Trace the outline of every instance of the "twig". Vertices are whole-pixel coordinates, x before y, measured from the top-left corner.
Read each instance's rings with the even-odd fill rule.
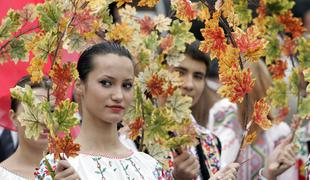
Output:
[[[251,126],[253,122],[253,120],[252,120],[247,124],[246,125],[246,129],[244,133],[243,134],[239,150],[238,151],[235,161],[236,163],[238,159],[242,150],[244,145],[243,146],[246,137],[248,134]]]
[[[143,146],[144,140],[144,126],[142,126],[141,139],[140,138],[139,149],[138,147],[139,151],[143,152],[141,151],[143,151],[144,144]],[[139,97],[139,98],[141,102],[141,109],[142,117],[143,121],[145,121],[145,117],[144,108],[143,98],[141,97]],[[140,88],[137,88],[137,91],[140,91]],[[140,92],[137,93],[140,94]]]
[[[238,48],[238,46],[234,38],[233,37],[231,28],[229,26],[227,21],[225,21],[225,18],[221,15],[219,18],[219,22],[227,34],[228,37],[233,46],[233,47]],[[248,120],[248,110],[251,108],[249,102],[249,97],[248,93],[245,94],[245,98],[244,100],[246,105],[247,111],[245,111],[244,119],[246,132],[245,132],[241,142],[241,147],[242,147],[244,140],[247,134],[248,134],[249,128],[247,128]],[[215,9],[211,3],[210,3],[206,0],[199,0],[208,7],[211,14],[215,11]],[[241,54],[239,54],[239,64],[241,69],[244,69],[244,66]],[[237,160],[241,151],[241,149],[240,148],[237,156],[236,159]],[[248,123],[251,125],[252,124],[252,120]]]
[[[20,33],[9,40],[4,44],[0,47],[0,53],[1,51],[2,50],[14,39],[18,38],[23,35],[27,33],[40,27],[39,25],[32,27]]]
[[[57,42],[57,46],[54,54],[52,60],[52,64],[51,68],[52,68],[56,61],[57,56],[59,49],[62,44],[62,40],[65,35],[68,28],[72,23],[76,15],[76,6],[73,7],[75,7],[74,9],[74,13],[67,25],[66,27],[59,38],[58,38]]]

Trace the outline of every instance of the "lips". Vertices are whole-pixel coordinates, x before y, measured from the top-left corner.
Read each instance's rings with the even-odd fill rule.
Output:
[[[49,134],[49,130],[48,129],[44,129],[43,131],[44,132],[40,134],[40,139],[47,139]]]
[[[119,105],[111,105],[113,106],[108,106],[106,107],[110,108],[112,112],[117,113],[118,113],[124,110],[124,107]]]

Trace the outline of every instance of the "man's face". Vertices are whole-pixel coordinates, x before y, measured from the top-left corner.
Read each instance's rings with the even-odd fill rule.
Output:
[[[181,78],[183,82],[183,85],[181,86],[182,94],[185,95],[192,97],[192,106],[196,104],[198,101],[204,89],[205,84],[206,66],[204,62],[198,61],[193,59],[189,56],[186,55],[185,59],[181,62],[179,66],[173,68],[173,70],[179,72]]]

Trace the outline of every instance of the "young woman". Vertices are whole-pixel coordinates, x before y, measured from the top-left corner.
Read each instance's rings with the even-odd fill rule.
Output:
[[[141,179],[150,180],[163,178],[165,175],[159,163],[154,159],[148,155],[141,152],[134,152],[126,148],[120,141],[118,137],[117,123],[121,121],[125,111],[131,102],[133,97],[134,65],[133,59],[128,50],[116,43],[108,42],[104,42],[90,47],[83,52],[79,59],[77,69],[79,73],[79,79],[76,83],[76,93],[80,104],[83,116],[83,122],[80,133],[76,140],[81,146],[81,150],[78,156],[74,157],[70,157],[67,161],[63,160],[59,162],[56,172],[56,178],[62,179],[63,178],[73,179],[71,171],[66,168],[72,166],[79,175],[81,179]],[[44,162],[41,167],[44,168]]]
[[[10,117],[17,127],[19,144],[17,149],[15,153],[6,160],[0,164],[0,179],[18,180],[33,179],[35,169],[42,158],[43,152],[47,147],[47,134],[45,133],[41,134],[38,140],[30,139],[26,138],[25,133],[25,128],[21,126],[18,120],[18,116],[24,111],[22,105],[17,100],[12,98],[11,101],[11,106]],[[45,77],[42,82],[33,84],[30,79],[30,76],[26,76],[17,83],[16,85],[23,87],[26,85],[30,85],[32,89],[33,88],[35,96],[39,99],[47,97],[47,91],[46,84],[47,80]],[[52,100],[55,98],[51,98],[51,102],[55,102]]]

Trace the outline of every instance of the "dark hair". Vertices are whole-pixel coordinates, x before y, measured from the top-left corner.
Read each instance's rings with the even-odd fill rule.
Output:
[[[41,88],[50,89],[51,87],[51,82],[48,78],[44,76],[42,80],[43,81],[41,81],[37,83],[32,83],[31,81],[31,77],[32,76],[29,75],[25,76],[18,81],[15,86],[26,87],[24,86],[28,85],[32,88]],[[11,106],[10,104],[11,110],[13,110],[15,113],[17,110],[17,108],[20,102],[16,99],[12,97],[11,98]]]
[[[96,44],[90,47],[85,50],[84,51],[79,58],[77,66],[78,74],[79,72],[79,77],[82,81],[86,80],[89,73],[93,69],[93,65],[92,60],[95,55],[100,55],[113,54],[121,56],[124,56],[130,59],[134,65],[132,56],[128,50],[124,47],[119,44],[114,42],[109,42],[107,41],[102,43]]]
[[[203,62],[205,64],[206,68],[206,76],[209,69],[210,59],[209,55],[208,55],[205,53],[199,50],[200,41],[196,41],[191,44],[186,45],[186,47],[185,54],[189,56],[195,60],[201,62]]]

